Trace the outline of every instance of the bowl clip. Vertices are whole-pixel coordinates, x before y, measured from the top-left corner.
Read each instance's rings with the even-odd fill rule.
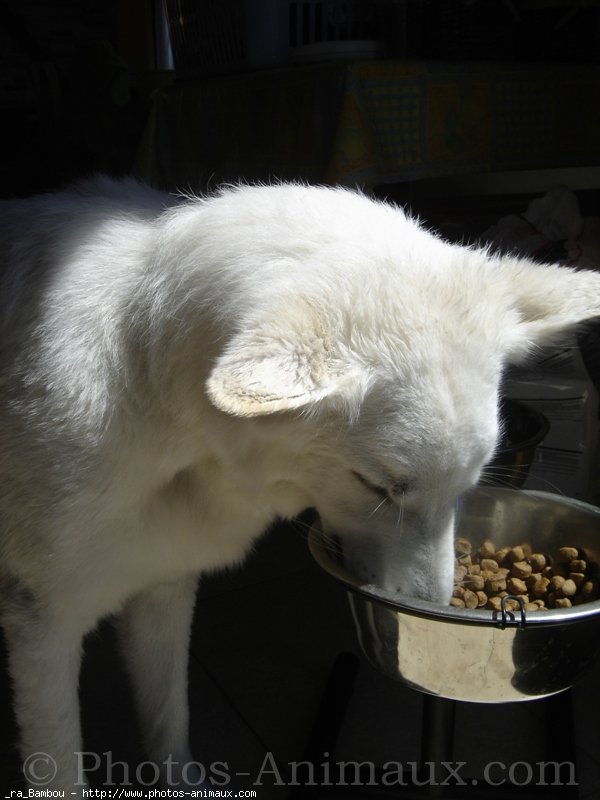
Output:
[[[523,598],[515,595],[508,594],[501,598],[500,608],[500,612],[494,612],[494,618],[498,627],[504,629],[507,627],[517,627],[524,628],[526,625],[526,615]],[[517,617],[514,612],[507,610],[505,605],[507,600],[516,600],[519,606],[519,617]]]

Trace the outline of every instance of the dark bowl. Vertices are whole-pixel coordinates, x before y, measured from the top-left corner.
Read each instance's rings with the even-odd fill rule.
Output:
[[[547,434],[550,426],[545,416],[531,407],[521,402],[506,398],[501,401],[500,415],[502,422],[502,428],[499,446],[493,459],[486,467],[485,485],[496,485],[506,487],[521,488],[524,484],[534,457],[535,449],[543,440]]]

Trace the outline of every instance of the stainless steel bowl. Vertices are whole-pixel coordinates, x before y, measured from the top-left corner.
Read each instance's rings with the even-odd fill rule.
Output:
[[[503,613],[480,609],[457,609],[387,592],[356,580],[343,566],[343,551],[336,554],[323,541],[318,530],[313,530],[309,541],[311,552],[319,565],[346,587],[361,647],[370,661],[388,675],[426,693],[452,699],[487,703],[530,700],[554,694],[569,688],[600,654],[600,600],[564,609],[517,613]],[[476,542],[489,537],[500,546],[530,542],[535,550],[556,557],[560,547],[570,545],[584,549],[587,559],[600,564],[600,509],[578,501],[546,493],[477,487],[459,500],[456,533]]]

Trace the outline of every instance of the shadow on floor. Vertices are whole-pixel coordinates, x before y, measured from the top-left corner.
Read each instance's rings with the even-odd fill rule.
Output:
[[[419,762],[423,696],[401,684],[388,680],[360,657],[353,687],[336,711],[340,724],[338,735],[324,723],[315,731],[319,707],[339,653],[359,654],[344,590],[319,570],[308,553],[304,534],[293,525],[282,525],[268,533],[242,569],[204,578],[199,588],[190,655],[191,735],[194,757],[221,780],[223,773],[234,777],[238,788],[255,788],[260,800],[301,796],[299,789],[287,786],[312,740],[317,773],[322,778],[327,755],[318,751],[332,741],[332,761],[372,762],[378,771],[387,763]],[[546,758],[547,731],[556,737],[560,753],[562,721],[548,720],[545,705],[536,702],[497,705],[461,704],[457,706],[453,761],[465,761],[469,779],[481,780],[488,763],[534,765]],[[137,768],[143,761],[129,688],[121,670],[112,626],[106,621],[87,640],[81,684],[85,749],[96,754],[111,753],[112,762],[125,761],[134,787]],[[600,696],[597,673],[588,675],[573,691],[579,798],[600,798]],[[0,771],[4,793],[22,786],[14,746],[16,734],[9,705],[9,693],[5,670],[0,681]],[[340,793],[328,788],[309,787],[309,797],[360,796],[349,786]],[[107,777],[104,763],[90,774],[91,786],[101,787]],[[392,796],[411,797],[409,790],[399,788]],[[517,781],[527,778],[523,765],[515,773]],[[549,786],[545,797],[564,796]],[[299,783],[311,776],[298,768]],[[499,781],[506,775],[496,772]]]

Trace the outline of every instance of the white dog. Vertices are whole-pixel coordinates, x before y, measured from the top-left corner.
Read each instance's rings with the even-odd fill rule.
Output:
[[[65,192],[2,205],[0,296],[0,618],[6,632],[22,758],[46,752],[56,762],[55,776],[44,788],[70,788],[80,781],[75,754],[82,751],[77,690],[82,637],[105,615],[119,613],[124,657],[132,678],[149,756],[158,764],[190,761],[186,691],[187,649],[197,575],[241,561],[269,522],[315,506],[326,530],[345,538],[365,576],[401,592],[445,603],[451,592],[454,497],[474,484],[493,453],[498,430],[497,401],[503,366],[568,326],[600,314],[600,275],[538,265],[441,242],[396,208],[349,191],[292,185],[232,188],[208,199],[172,198],[135,183],[98,178]]]

